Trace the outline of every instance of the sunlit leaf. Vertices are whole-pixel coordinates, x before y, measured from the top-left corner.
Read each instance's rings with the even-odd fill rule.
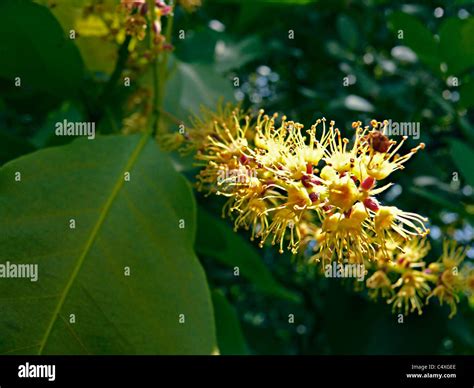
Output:
[[[157,146],[145,136],[99,137],[92,141],[82,139],[65,146],[42,150],[11,162],[0,169],[0,206],[2,213],[0,220],[0,263],[38,264],[38,278],[34,283],[28,279],[0,279],[0,353],[27,354],[210,354],[216,351],[213,310],[205,275],[193,251],[195,228],[195,208],[189,185],[173,168],[167,156],[160,152]],[[15,180],[18,171],[22,180]]]

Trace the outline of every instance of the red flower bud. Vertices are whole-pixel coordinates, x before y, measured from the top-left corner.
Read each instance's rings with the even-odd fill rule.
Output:
[[[328,212],[332,210],[333,208],[333,206],[331,205],[325,205],[321,208],[325,211]]]
[[[365,207],[375,212],[376,212],[379,210],[379,206],[377,200],[374,198],[369,197],[364,200],[363,203]]]
[[[367,191],[369,190],[375,185],[376,181],[374,177],[369,176],[361,183],[360,188],[361,188],[365,191]]]
[[[312,175],[306,175],[306,174],[302,176],[301,181],[304,187],[309,188],[315,185],[320,185],[321,183],[321,181],[316,177]]]

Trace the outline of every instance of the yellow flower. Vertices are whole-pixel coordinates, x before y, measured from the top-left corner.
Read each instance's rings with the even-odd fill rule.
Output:
[[[331,182],[328,187],[328,200],[330,204],[337,207],[345,212],[352,208],[352,207],[359,198],[359,192],[355,182],[351,179],[349,175],[344,176],[344,177]]]
[[[466,254],[466,250],[462,247],[457,245],[456,241],[443,241],[443,252],[440,260],[446,269],[451,269],[456,268],[462,263],[465,258]]]
[[[443,252],[437,263],[430,264],[429,269],[437,275],[437,286],[429,296],[428,300],[433,297],[437,297],[441,305],[446,302],[450,306],[451,310],[450,319],[456,314],[457,308],[457,304],[460,299],[459,295],[462,291],[469,295],[469,291],[466,287],[466,278],[460,267],[466,255],[466,250],[462,247],[457,245],[456,241],[443,241]]]
[[[423,224],[429,220],[415,213],[405,212],[393,206],[382,206],[380,208],[375,216],[374,222],[375,230],[383,237],[386,231],[394,231],[404,238],[408,238],[411,236],[424,236],[430,232]]]
[[[331,260],[335,259],[342,262],[345,257],[351,254],[354,261],[359,262],[373,258],[375,251],[371,242],[371,238],[363,224],[368,217],[368,213],[362,203],[358,203],[352,209],[350,214],[335,213],[325,217],[321,229],[323,233],[319,237],[319,252],[311,258],[316,261],[325,260]]]
[[[407,139],[405,135],[397,146],[397,142],[389,139],[384,133],[388,126],[388,121],[379,124],[375,121],[371,124],[375,127],[382,126],[382,131],[374,129],[364,136],[360,146],[364,149],[362,160],[368,174],[378,180],[384,179],[397,170],[404,168],[403,164],[409,160],[419,149],[424,149],[425,145],[422,143],[416,147],[411,149],[410,152],[402,156],[397,153]]]
[[[288,228],[290,231],[290,239],[288,247],[293,253],[297,253],[300,237],[299,230],[296,226],[299,221],[300,217],[297,212],[284,208],[275,212],[272,223],[263,234],[260,244],[261,248],[269,235],[273,234],[272,245],[279,245],[279,253],[283,253],[284,249],[285,234]]]
[[[414,239],[406,241],[404,244],[399,244],[401,245],[399,250],[394,252],[394,259],[397,264],[404,267],[417,268],[424,268],[425,263],[420,260],[425,258],[429,251],[431,247],[427,239],[423,238],[424,239]]]
[[[388,287],[388,282],[393,279],[392,289],[397,291],[387,302],[393,304],[393,310],[405,313],[416,311],[421,314],[423,305],[433,297],[439,298],[440,304],[447,303],[451,308],[450,319],[456,312],[461,292],[467,292],[466,281],[469,270],[464,270],[458,274],[457,269],[460,264],[464,250],[453,241],[444,243],[444,252],[437,262],[428,264],[424,261],[430,250],[430,245],[426,239],[415,238],[409,241],[396,241],[386,244],[384,252],[375,263],[366,262],[366,267],[375,271],[367,283],[367,287],[371,289],[368,295],[377,296],[379,287]],[[381,297],[389,297],[387,293]],[[447,262],[448,266],[443,263]]]
[[[382,298],[387,298],[393,295],[392,283],[385,272],[381,270],[378,270],[369,277],[366,282],[367,287],[370,289],[369,293],[372,298],[376,299],[380,294]]]
[[[453,291],[453,290],[441,284],[442,285],[438,285],[428,297],[427,302],[434,296],[438,298],[440,305],[447,303],[451,310],[449,317],[450,319],[456,314],[457,310],[457,304],[459,301],[459,297]]]
[[[409,312],[418,311],[418,314],[422,314],[423,298],[427,296],[431,290],[426,278],[419,271],[407,270],[392,287],[395,289],[400,288],[393,297],[386,302],[393,303],[393,311],[403,311],[405,315]]]

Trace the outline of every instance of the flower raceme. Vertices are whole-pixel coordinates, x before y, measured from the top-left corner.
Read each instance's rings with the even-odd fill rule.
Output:
[[[443,253],[437,261],[429,263],[424,261],[430,249],[427,239],[415,239],[408,241],[402,241],[390,244],[387,248],[389,255],[366,265],[372,270],[372,275],[367,279],[366,284],[369,291],[369,295],[375,299],[380,296],[393,306],[393,310],[405,313],[417,311],[421,315],[423,306],[428,303],[431,298],[436,298],[442,306],[445,302],[450,308],[451,312],[449,317],[452,318],[456,313],[461,294],[471,294],[473,290],[474,271],[467,265],[462,263],[465,257],[465,250],[452,241],[443,243]]]
[[[415,213],[402,210],[394,206],[384,206],[378,197],[393,184],[385,181],[394,171],[403,169],[406,162],[425,145],[421,143],[404,154],[399,153],[407,137],[398,142],[386,136],[387,122],[371,121],[370,126],[362,126],[361,121],[353,122],[345,138],[333,121],[328,122],[322,117],[306,131],[303,125],[278,114],[268,115],[261,109],[254,117],[231,105],[218,108],[217,112],[203,111],[203,117],[193,119],[192,127],[186,134],[168,135],[162,143],[169,148],[179,148],[182,153],[194,153],[200,170],[196,183],[198,191],[228,197],[221,214],[233,218],[235,230],[243,228],[251,231],[251,240],[259,239],[261,248],[268,240],[283,253],[286,248],[294,254],[310,252],[311,261],[326,264],[336,261],[364,265],[370,276],[365,284],[373,297],[381,296],[397,310],[405,313],[422,310],[422,306],[434,297],[448,304],[454,315],[459,292],[474,288],[474,270],[458,278],[449,276],[453,269],[458,267],[464,257],[459,248],[446,246],[443,258],[428,266],[423,260],[429,249],[425,236],[430,232],[425,225],[427,219]]]
[[[313,256],[314,260],[340,260],[351,255],[358,262],[374,258],[376,251],[382,249],[397,236],[407,239],[428,234],[426,219],[418,214],[407,212],[392,206],[383,206],[376,197],[390,187],[391,183],[380,184],[393,172],[404,168],[404,163],[425,146],[421,144],[401,157],[398,153],[406,138],[399,143],[389,139],[383,132],[387,124],[373,121],[370,126],[362,127],[361,121],[353,123],[351,131],[352,141],[343,136],[333,121],[327,123],[324,118],[319,120],[307,130],[299,123],[288,120],[286,116],[266,115],[262,109],[254,119],[237,109],[228,107],[215,114],[207,112],[204,119],[195,120],[193,128],[188,134],[187,150],[196,149],[196,159],[203,168],[197,177],[199,190],[229,197],[222,214],[234,217],[235,228],[251,229],[253,238],[260,238],[260,247],[269,239],[283,253],[285,246],[295,254],[299,251],[302,238],[302,221],[311,222],[321,227],[315,239],[318,243],[318,249]]]

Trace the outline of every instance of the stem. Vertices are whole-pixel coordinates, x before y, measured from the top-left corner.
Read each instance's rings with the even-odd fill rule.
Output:
[[[168,63],[169,51],[164,51],[162,61],[160,64],[160,75],[163,81],[160,85],[159,94],[159,108],[161,109],[165,92],[165,82],[163,82],[167,79]],[[168,18],[165,35],[165,42],[171,44],[171,37],[173,28],[174,14],[175,13],[171,13]]]
[[[164,51],[160,55],[156,55],[153,61],[151,70],[152,72],[153,92],[152,105],[153,106],[152,110],[150,130],[153,137],[155,137],[157,132],[161,113],[165,89],[165,85],[168,59],[168,51]],[[152,34],[153,26],[156,20],[155,5],[153,0],[148,0],[148,7],[149,11],[148,20],[150,27],[148,35],[148,41],[151,52],[153,52],[155,47],[154,46],[153,38]],[[166,42],[170,42],[171,38],[173,22],[173,14],[169,14],[167,22],[165,36]]]
[[[106,107],[105,109],[105,113],[110,123],[112,130],[114,133],[118,133],[120,130],[115,122],[113,115],[109,107]]]
[[[147,0],[148,10],[148,14],[147,16],[149,28],[148,31],[148,42],[151,55],[155,55],[152,62],[151,66],[153,87],[152,106],[152,111],[150,119],[149,131],[153,137],[156,135],[159,118],[159,111],[158,107],[159,99],[159,86],[160,78],[158,74],[158,57],[154,53],[155,49],[153,39],[153,30],[156,19],[155,4],[155,0]]]
[[[161,108],[159,109],[160,113],[161,114],[168,119],[168,121],[172,122],[179,125],[183,124],[183,121],[178,118],[177,117]]]

